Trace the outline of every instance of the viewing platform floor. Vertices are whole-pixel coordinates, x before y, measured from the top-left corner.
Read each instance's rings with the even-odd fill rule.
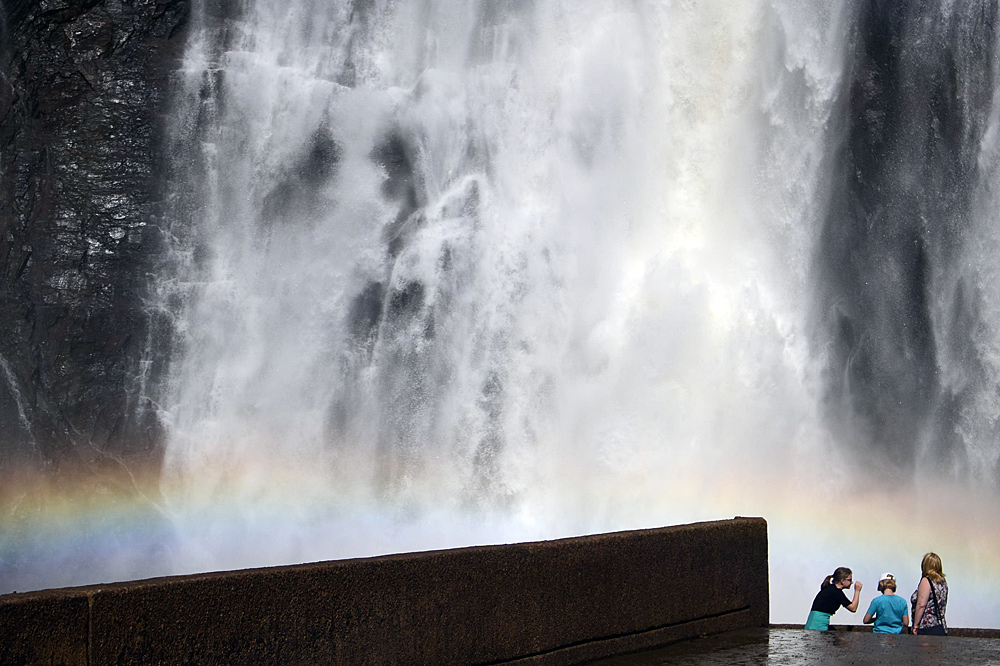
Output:
[[[996,638],[970,637],[951,635],[947,637],[875,634],[869,631],[833,630],[825,632],[773,627],[745,629],[680,642],[663,648],[590,662],[590,666],[680,666],[821,665],[880,666],[933,664],[937,665],[956,664],[971,666],[1000,663],[1000,640]]]

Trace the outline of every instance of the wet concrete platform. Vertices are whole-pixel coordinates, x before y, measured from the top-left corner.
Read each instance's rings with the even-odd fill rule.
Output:
[[[1000,638],[948,637],[876,634],[857,631],[832,631],[824,632],[782,628],[752,628],[683,641],[664,648],[590,662],[590,666],[731,666],[767,665],[771,666],[812,665],[845,665],[858,666],[875,665],[956,664],[974,666],[1000,663]]]

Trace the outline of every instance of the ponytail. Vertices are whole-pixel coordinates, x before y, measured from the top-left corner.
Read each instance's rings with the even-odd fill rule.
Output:
[[[852,575],[852,570],[846,567],[838,567],[832,575],[826,577],[821,584],[821,590]]]

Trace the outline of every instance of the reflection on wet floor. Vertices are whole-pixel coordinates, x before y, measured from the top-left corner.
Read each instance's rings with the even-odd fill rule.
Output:
[[[873,634],[865,632],[811,631],[792,629],[756,628],[731,632],[682,642],[664,648],[591,662],[591,666],[658,666],[667,664],[684,666],[800,665],[823,664],[856,666],[906,664],[934,665],[957,664],[965,665],[1000,664],[1000,639]]]

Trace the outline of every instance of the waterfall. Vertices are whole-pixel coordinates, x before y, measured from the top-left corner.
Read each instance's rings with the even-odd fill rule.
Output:
[[[182,70],[175,130],[178,182],[172,263],[160,280],[162,306],[174,313],[171,367],[159,402],[169,435],[162,488],[183,545],[180,569],[214,569],[498,540],[539,538],[766,511],[761,498],[804,492],[817,465],[846,476],[821,415],[823,359],[810,339],[811,270],[831,192],[831,139],[845,74],[850,15],[842,8],[817,13],[786,2],[717,5],[591,3],[329,3],[259,1],[224,17],[202,8]]]
[[[821,579],[838,566],[851,566],[870,598],[878,572],[893,570],[905,595],[916,585],[923,552],[941,553],[952,586],[949,624],[1000,627],[997,524],[1000,322],[995,185],[1000,154],[1000,94],[994,3],[759,0],[734,2],[286,0],[194,1],[167,122],[166,218],[155,221],[165,240],[146,309],[153,321],[140,384],[167,436],[159,492],[148,501],[170,524],[133,537],[155,564],[122,568],[147,575],[224,569],[573,535],[754,514],[769,519],[772,622],[802,622]]]
[[[171,258],[159,283],[162,309],[172,314],[171,364],[157,400],[169,434],[162,489],[179,536],[179,570],[213,569],[574,534],[754,513],[772,520],[772,619],[796,622],[827,568],[854,562],[859,573],[914,565],[924,552],[964,539],[942,525],[961,506],[989,525],[996,481],[996,329],[991,188],[995,135],[992,11],[850,3],[803,7],[801,3],[319,2],[258,0],[229,14],[201,7],[183,65],[174,119],[176,204]],[[969,552],[953,552],[967,585],[990,585],[979,534]],[[915,483],[941,498],[935,507],[915,512]],[[977,613],[1000,617],[1000,607],[978,600]],[[884,525],[872,502],[900,520]]]
[[[983,200],[996,182],[989,166],[996,152],[992,143],[996,66],[993,3],[951,4],[904,3],[898,7],[873,2],[859,12],[847,125],[843,133],[842,166],[834,175],[834,203],[820,238],[819,299],[830,334],[832,367],[845,369],[831,384],[830,396],[840,413],[849,415],[847,432],[861,430],[860,444],[878,451],[883,459],[910,472],[914,464],[996,486],[997,474],[996,417],[989,412],[996,395],[996,319],[989,292],[995,260],[989,250],[995,216]]]
[[[177,302],[173,364],[161,403],[170,434],[163,488],[181,523],[214,559],[234,550],[232,530],[247,531],[253,558],[272,548],[277,560],[307,557],[301,535],[359,510],[404,522],[435,514],[447,521],[501,521],[516,534],[551,535],[663,520],[646,502],[716,495],[783,460],[805,465],[830,449],[817,413],[819,367],[810,349],[807,314],[810,264],[829,189],[828,134],[844,70],[846,16],[760,3],[702,8],[601,3],[364,3],[256,2],[234,16],[203,15],[184,62],[176,134],[186,215],[179,219],[173,280],[162,280],[163,303]],[[289,539],[261,539],[279,524]],[[222,497],[235,510],[210,514]],[[233,560],[208,559],[202,566],[233,566]],[[345,538],[323,526],[324,542]]]

